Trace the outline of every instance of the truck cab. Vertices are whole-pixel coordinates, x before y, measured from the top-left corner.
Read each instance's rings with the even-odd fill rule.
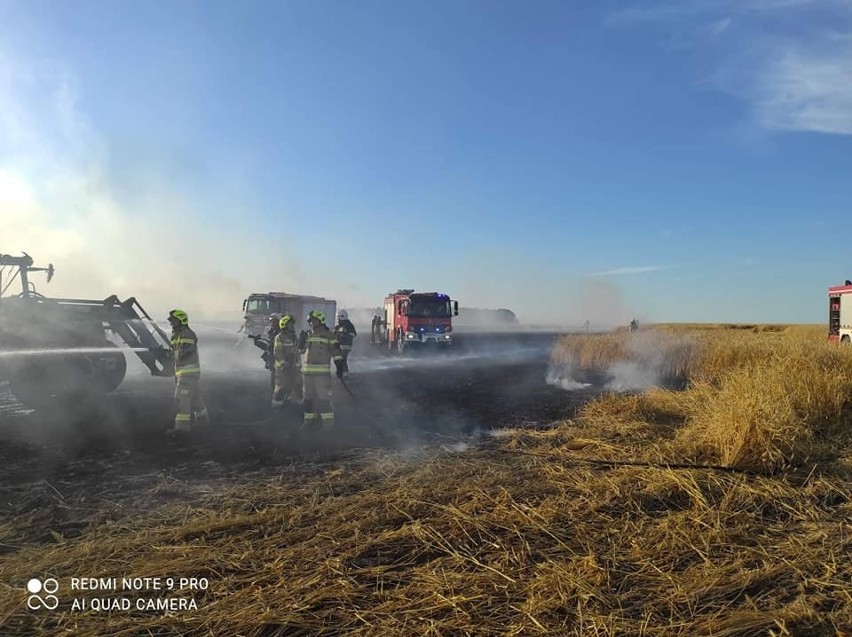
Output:
[[[445,294],[436,292],[418,293],[413,290],[400,290],[385,297],[382,327],[382,342],[389,348],[402,352],[410,348],[424,347],[429,345],[447,349],[453,344],[452,317],[458,315],[458,303]]]

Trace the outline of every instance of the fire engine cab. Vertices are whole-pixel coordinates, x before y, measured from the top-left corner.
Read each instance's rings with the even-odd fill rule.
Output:
[[[829,287],[829,327],[828,336],[829,340],[848,344],[852,344],[852,283],[848,279],[844,285]]]
[[[411,348],[431,345],[446,349],[453,344],[452,317],[458,315],[458,302],[450,299],[448,295],[434,292],[418,293],[411,289],[402,289],[386,296],[384,303],[384,316],[380,317],[378,343],[401,352]]]

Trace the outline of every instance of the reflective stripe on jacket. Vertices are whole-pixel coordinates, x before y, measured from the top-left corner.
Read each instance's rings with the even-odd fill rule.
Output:
[[[326,325],[321,325],[314,330],[308,333],[304,353],[302,368],[302,374],[329,374],[331,360],[342,360],[342,354],[338,340]]]
[[[274,339],[273,346],[275,365],[276,368],[282,368],[286,366],[295,366],[298,357],[297,338],[293,330],[278,331]]]
[[[197,337],[193,330],[187,326],[182,326],[172,332],[171,344],[172,348],[175,370],[175,376],[196,375],[200,375],[200,364],[197,347]]]

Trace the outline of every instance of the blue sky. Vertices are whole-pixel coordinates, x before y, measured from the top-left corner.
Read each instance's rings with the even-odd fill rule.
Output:
[[[449,292],[464,305],[511,308],[529,323],[623,322],[635,314],[646,321],[824,322],[826,287],[852,276],[846,242],[852,221],[852,4],[844,0],[684,0],[677,2],[116,2],[0,2],[0,210],[5,226],[0,252],[28,252],[59,267],[50,294],[133,294],[157,313],[176,305],[210,318],[231,317],[248,291],[273,289],[333,296],[347,306],[377,305],[392,288],[411,287]]]

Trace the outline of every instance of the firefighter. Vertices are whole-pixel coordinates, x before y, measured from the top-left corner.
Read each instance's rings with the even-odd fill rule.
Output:
[[[639,327],[639,325],[638,321],[634,317],[631,321],[629,325],[629,330],[630,332],[634,332],[638,331]]]
[[[172,330],[171,342],[176,384],[175,395],[176,411],[174,428],[169,431],[173,433],[189,431],[194,421],[196,425],[209,425],[209,415],[200,391],[199,383],[201,371],[197,345],[197,336],[188,324],[188,316],[183,310],[173,309],[167,317]]]
[[[266,367],[270,372],[270,384],[273,391],[275,386],[274,347],[274,341],[277,335],[280,331],[280,323],[282,316],[276,313],[272,313],[268,319],[269,325],[265,340],[267,349],[263,357]]]
[[[293,317],[288,314],[280,319],[278,332],[275,337],[273,345],[274,357],[274,384],[272,400],[272,408],[282,407],[289,401],[294,401],[298,399],[298,344]]]
[[[269,317],[268,321],[269,325],[267,332],[267,341],[272,342],[274,338],[280,330],[280,321],[283,316],[277,313],[272,313]]]
[[[280,315],[276,314],[272,314],[269,318],[269,327],[265,337],[249,335],[256,347],[264,351],[260,358],[263,360],[265,369],[270,370],[270,386],[274,391],[274,356],[273,347],[274,339],[279,329]]]
[[[371,323],[371,344],[378,344],[378,323],[380,319],[378,315],[373,315]]]
[[[358,334],[353,324],[348,317],[348,312],[345,310],[341,310],[338,314],[338,323],[335,327],[334,331],[338,339],[344,362],[348,369],[348,357],[353,348],[354,337]]]
[[[337,377],[342,379],[347,369],[338,341],[334,334],[325,324],[325,314],[313,309],[308,316],[309,332],[302,332],[299,341],[299,350],[303,355],[302,370],[304,413],[303,428],[308,429],[320,422],[325,427],[331,427],[334,423],[334,413],[331,394],[330,361],[334,361]]]

